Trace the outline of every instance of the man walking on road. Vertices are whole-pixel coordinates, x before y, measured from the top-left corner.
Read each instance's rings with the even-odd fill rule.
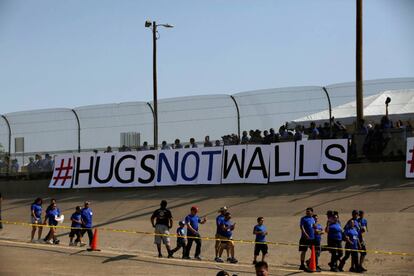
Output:
[[[158,252],[158,257],[162,257],[161,248],[161,240],[164,244],[168,252],[168,258],[172,257],[172,253],[170,245],[170,241],[169,234],[169,229],[172,228],[173,221],[172,220],[172,216],[171,212],[167,208],[167,200],[162,200],[160,204],[160,208],[154,211],[151,217],[151,223],[155,230],[154,243],[156,244]]]
[[[199,224],[203,224],[206,222],[206,218],[201,219],[197,214],[199,209],[195,206],[191,207],[191,212],[190,214],[186,216],[185,220],[187,227],[187,237],[188,241],[186,250],[186,254],[183,259],[190,259],[189,255],[192,245],[193,242],[197,243],[196,244],[196,249],[194,257],[197,260],[201,260],[200,254],[201,252],[201,241],[199,231]]]

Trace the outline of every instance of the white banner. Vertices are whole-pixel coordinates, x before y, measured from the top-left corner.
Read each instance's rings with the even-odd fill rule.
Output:
[[[336,140],[314,140],[294,142],[279,143],[268,145],[237,145],[233,146],[171,150],[107,153],[94,154],[88,153],[58,155],[55,159],[54,173],[49,185],[52,188],[138,187],[213,184],[248,183],[266,184],[270,182],[277,182],[307,179],[346,179],[347,164],[348,142],[345,138]],[[408,138],[406,177],[414,177],[413,153],[414,141]]]
[[[296,141],[296,161],[295,176],[295,180],[315,179],[319,179],[319,175],[321,158],[321,148],[322,140],[309,140],[307,141]]]
[[[73,154],[64,154],[62,155],[56,156],[54,163],[53,175],[49,185],[49,188],[71,188],[73,179],[74,165],[74,159]]]
[[[245,183],[249,183],[266,184],[268,183],[269,175],[269,167],[270,149],[270,145],[248,145],[246,154],[245,163]]]
[[[92,187],[93,175],[95,163],[95,153],[80,153],[74,155],[75,159],[75,167],[73,181],[73,188],[90,188]]]
[[[330,139],[328,140],[323,140],[322,143],[320,174],[319,175],[321,179],[342,179],[346,178],[347,165],[348,141],[347,139]]]
[[[295,176],[295,142],[284,142],[282,143],[276,143],[270,145],[270,165],[269,169],[270,173],[269,182],[274,182],[293,181]]]
[[[115,153],[98,153],[95,157],[95,162],[91,187],[95,188],[104,187],[111,187],[115,185],[116,180],[114,176],[115,157],[116,159]]]
[[[182,185],[188,185],[197,184],[198,177],[200,169],[200,152],[202,151],[197,148],[189,148],[187,149],[182,149],[178,150],[179,152],[179,166],[178,173],[177,184]]]
[[[406,160],[406,165],[405,174],[406,178],[414,178],[414,137],[411,137],[407,138]]]
[[[200,149],[201,154],[200,159],[200,168],[197,183],[200,184],[221,184],[222,163],[222,159],[223,147],[211,147],[205,148]]]
[[[135,187],[139,186],[137,180],[136,172],[138,156],[138,152],[120,152],[116,154],[114,170],[114,176],[113,187]]]
[[[222,177],[222,184],[235,183],[244,183],[245,181],[244,177],[245,171],[245,162],[247,146],[245,145],[236,145],[232,146],[225,146],[223,154]]]
[[[179,171],[179,150],[162,150],[158,152],[157,173],[156,186],[169,186],[176,185],[178,177]]]

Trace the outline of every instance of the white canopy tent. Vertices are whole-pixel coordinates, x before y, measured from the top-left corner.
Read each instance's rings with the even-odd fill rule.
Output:
[[[388,109],[390,118],[395,121],[400,119],[404,121],[414,119],[414,89],[404,89],[402,90],[389,90],[375,95],[369,96],[364,98],[364,117],[367,122],[380,122],[381,117],[385,115],[385,102],[388,96],[392,99]],[[356,120],[356,100],[348,103],[332,108],[332,116],[343,124],[350,125]],[[310,122],[321,123],[329,121],[329,110],[325,110],[323,111],[312,114],[293,120],[294,124],[308,125]]]

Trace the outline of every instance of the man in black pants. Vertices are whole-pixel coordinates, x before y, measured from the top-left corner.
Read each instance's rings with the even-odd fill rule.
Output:
[[[197,260],[201,260],[200,254],[201,252],[201,241],[199,231],[199,224],[203,224],[206,222],[206,218],[201,219],[197,214],[198,213],[198,209],[196,206],[192,206],[194,207],[191,207],[191,213],[185,217],[185,222],[187,226],[187,237],[188,241],[186,249],[186,253],[184,257],[182,258],[186,259],[190,259],[189,255],[191,250],[192,244],[194,241],[196,244],[196,249],[194,257]]]
[[[173,252],[171,250],[169,234],[169,229],[172,228],[173,221],[172,220],[172,216],[171,212],[167,208],[167,200],[162,200],[160,204],[160,208],[154,211],[152,215],[150,220],[152,225],[155,229],[154,243],[156,244],[158,252],[158,257],[162,257],[161,248],[161,242],[163,242],[166,247],[168,254],[168,258],[172,257]]]
[[[87,200],[84,204],[84,208],[82,208],[81,215],[82,225],[81,236],[82,234],[82,238],[86,232],[88,234],[89,242],[89,246],[93,245],[92,244],[93,237],[92,226],[92,221],[93,213],[91,208],[90,207],[90,202],[88,201]]]

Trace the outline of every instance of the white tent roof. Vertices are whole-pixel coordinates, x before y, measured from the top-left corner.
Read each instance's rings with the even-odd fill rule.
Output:
[[[385,115],[385,101],[388,96],[392,99],[388,109],[390,117],[397,117],[403,119],[414,118],[414,89],[405,89],[403,90],[389,90],[375,95],[369,96],[364,98],[364,116],[371,120],[378,120]],[[356,101],[354,101],[332,108],[332,116],[336,119],[340,119],[341,122],[345,124],[351,124],[356,118]],[[320,112],[305,116],[294,120],[295,123],[304,123],[314,121],[328,121],[329,115],[329,110],[325,110]]]

